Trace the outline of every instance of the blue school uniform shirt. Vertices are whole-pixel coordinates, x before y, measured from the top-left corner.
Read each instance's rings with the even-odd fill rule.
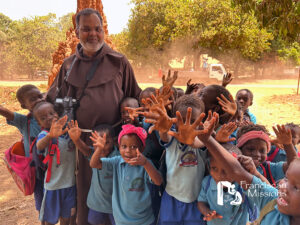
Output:
[[[60,151],[60,165],[57,164],[57,153],[53,157],[50,182],[46,183],[46,179],[48,172],[49,166],[45,174],[44,189],[49,190],[56,190],[71,187],[75,185],[75,167],[76,163],[75,154],[75,149],[71,143],[73,143],[67,134],[62,136],[58,137],[58,147]],[[37,141],[38,141],[47,135],[47,131],[42,131],[38,136]],[[48,152],[48,147],[46,147],[44,155],[47,156]]]
[[[250,109],[247,109],[245,113],[246,114],[249,116],[250,120],[250,122],[253,122],[251,123],[256,124],[257,123],[255,115],[248,110]]]
[[[11,121],[7,120],[7,124],[14,126],[19,130],[23,137],[24,146],[25,152],[25,156],[28,157],[30,156],[30,145],[29,140],[31,136],[31,140],[32,139],[36,138],[41,131],[40,127],[38,124],[38,123],[34,117],[30,114],[29,115],[29,116],[24,115],[14,112],[14,119]],[[30,134],[28,134],[28,120],[30,120],[30,124],[29,131],[30,129]]]
[[[254,176],[251,184],[248,190],[244,191],[244,192],[248,197],[250,199],[254,202],[259,209],[260,210],[262,210],[265,205],[269,202],[274,199],[277,199],[278,195],[278,190],[275,188],[263,182],[258,178]],[[290,223],[290,217],[287,215],[281,213],[278,209],[277,204],[276,203],[275,209],[269,213],[265,215],[264,219],[261,221],[261,225],[289,225]]]
[[[241,224],[245,225],[249,220],[248,207],[254,208],[254,204],[253,201],[249,201],[249,206],[246,205],[245,200],[245,195],[243,198],[243,202],[239,205],[231,205],[230,202],[235,200],[235,196],[230,194],[226,192],[223,192],[223,205],[217,205],[217,198],[218,194],[217,189],[217,185],[214,179],[209,177],[211,176],[207,176],[203,179],[200,193],[198,197],[198,201],[207,203],[210,209],[215,211],[224,218],[220,219],[214,219],[210,221],[206,221],[208,225],[241,225]],[[234,182],[235,186],[235,189],[240,188],[238,184]],[[211,183],[207,186],[209,181]]]
[[[100,170],[96,168],[92,168],[92,176],[90,188],[88,193],[87,202],[87,206],[91,209],[99,212],[106,213],[112,213],[112,199],[113,177],[113,171],[111,170],[106,170],[102,168],[101,170]],[[107,158],[111,158],[115,156],[119,155],[119,151],[115,146],[113,150],[107,157]],[[89,161],[90,159],[92,157],[89,157]]]
[[[277,182],[285,177],[285,174],[283,168],[283,164],[286,162],[282,162],[274,163],[270,162],[270,167],[271,173],[275,181]],[[262,170],[261,166],[259,166],[256,168],[258,172],[264,176],[263,169]]]
[[[111,158],[101,158],[102,164],[102,169],[113,172],[113,187],[112,202],[113,214],[116,224],[129,225],[148,225],[154,222],[154,217],[152,209],[151,198],[147,183],[150,183],[150,178],[143,166],[132,166],[126,163],[121,156],[116,156]]]
[[[165,190],[168,194],[172,196],[178,200],[183,202],[188,203],[194,202],[197,198],[199,194],[201,187],[202,180],[204,176],[205,171],[206,155],[206,150],[199,149],[193,148],[187,145],[183,144],[179,142],[173,137],[170,142],[163,145],[166,149],[166,162],[167,172],[166,179],[167,177],[167,182]]]
[[[278,153],[277,153],[272,162],[274,163],[279,162],[286,161],[287,159],[285,150],[281,149],[279,149]],[[277,147],[274,145],[272,145],[271,148],[270,152],[268,152],[268,156],[271,156]],[[297,154],[298,152],[298,151],[295,145],[294,147]]]

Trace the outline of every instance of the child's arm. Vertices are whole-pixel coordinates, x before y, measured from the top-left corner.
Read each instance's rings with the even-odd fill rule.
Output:
[[[225,87],[230,83],[231,83],[231,82],[233,79],[231,73],[228,73],[223,75],[222,86]]]
[[[149,176],[153,182],[154,184],[158,185],[158,186],[162,184],[163,180],[163,179],[161,175],[158,171],[142,153],[137,149],[136,148],[137,157],[133,158],[128,161],[129,164],[133,166],[139,165],[144,167]]]
[[[291,130],[286,128],[284,125],[277,125],[277,127],[273,127],[273,129],[277,137],[277,142],[283,145],[286,153],[287,159],[287,163],[286,161],[283,165],[283,169],[284,173],[286,172],[291,162],[296,158],[297,158],[297,154],[292,143],[292,137]]]
[[[100,169],[102,169],[102,163],[101,158],[108,156],[102,152],[103,149],[105,145],[106,141],[106,134],[105,132],[102,138],[95,130],[92,134],[93,135],[89,138],[93,141],[94,144],[93,144],[95,151],[92,156],[90,162],[90,167]]]
[[[248,189],[250,184],[252,183],[253,175],[248,172],[243,168],[235,157],[234,157],[225,149],[213,138],[211,137],[211,133],[213,132],[215,125],[218,120],[218,114],[214,113],[213,117],[208,121],[206,121],[209,125],[207,126],[207,130],[208,132],[198,135],[198,137],[205,145],[212,156],[214,158],[218,161],[227,174],[230,174],[235,181],[239,183],[240,183],[244,190]]]
[[[52,138],[56,138],[62,135],[68,131],[68,128],[63,129],[63,128],[66,123],[68,118],[66,114],[65,116],[59,119],[60,120],[53,119],[49,133],[47,133],[47,135],[39,140],[38,140],[36,145],[38,150],[42,150],[46,148],[49,144]]]
[[[0,105],[0,115],[4,117],[9,121],[15,120],[14,119],[14,112],[11,111]]]
[[[217,132],[215,138],[219,143],[225,143],[230,142],[235,140],[235,138],[229,138],[231,134],[235,131],[237,127],[235,123],[234,122],[230,122],[228,123],[223,125]]]
[[[86,156],[90,156],[92,152],[92,151],[89,147],[89,146],[84,143],[80,137],[81,135],[81,130],[78,126],[78,122],[76,121],[71,120],[68,124],[68,129],[69,127],[68,133],[71,139],[75,145],[81,152],[82,154]]]
[[[223,217],[217,213],[215,212],[217,211],[211,210],[210,209],[205,202],[198,201],[197,204],[198,209],[204,217],[203,219],[206,221],[210,221],[217,218],[222,219]]]

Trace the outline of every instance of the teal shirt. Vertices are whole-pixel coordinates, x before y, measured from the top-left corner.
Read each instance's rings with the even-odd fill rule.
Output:
[[[270,162],[270,167],[271,173],[275,181],[277,182],[285,177],[285,174],[283,168],[283,164],[286,162],[282,162],[274,163]],[[263,175],[264,175],[263,170],[261,167],[262,166],[259,166],[256,168],[259,173]]]
[[[124,162],[123,158],[120,156],[116,156],[112,158],[102,158],[102,169],[113,172],[113,187],[112,202],[113,214],[116,224],[121,225],[148,225],[154,222],[154,216],[152,210],[151,198],[147,183],[150,183],[150,178],[143,166],[132,166]]]
[[[75,149],[71,144],[71,140],[68,135],[58,137],[58,145],[60,152],[60,165],[57,164],[57,152],[53,157],[51,172],[51,176],[50,181],[46,184],[46,178],[49,171],[49,165],[45,175],[44,188],[47,190],[56,190],[71,187],[75,185],[75,162],[76,164],[75,155]],[[47,135],[47,131],[42,131],[38,136],[37,141]],[[48,146],[44,154],[46,158],[48,152],[48,148]]]
[[[38,124],[38,123],[34,117],[30,115],[28,116],[24,115],[14,112],[14,119],[11,121],[7,120],[7,124],[14,126],[19,130],[23,137],[24,146],[25,152],[25,156],[28,157],[30,156],[30,147],[29,138],[31,137],[32,139],[36,138],[41,131],[40,127]],[[28,120],[30,120],[30,125],[29,130],[28,127]],[[28,130],[30,133],[31,134],[28,134]]]
[[[87,200],[87,206],[91,209],[99,212],[106,213],[112,213],[112,201],[113,175],[113,171],[111,170],[106,170],[104,169],[100,170],[96,168],[92,168],[92,175],[91,184],[88,195]],[[108,156],[108,158],[110,158],[119,155],[119,151],[115,146],[114,149]]]
[[[249,197],[247,198],[251,199],[256,204],[260,211],[261,210],[262,210],[265,205],[270,201],[277,198],[278,196],[278,190],[275,188],[262,182],[259,178],[253,176],[253,179],[251,184],[248,190],[243,192]],[[278,211],[277,205],[276,205],[274,210],[267,214],[264,218],[261,223],[261,225],[289,225],[290,223],[290,217]]]
[[[236,196],[223,192],[223,206],[217,204],[217,198],[218,194],[217,189],[217,184],[213,178],[209,179],[210,176],[207,176],[203,179],[200,193],[198,197],[198,201],[207,203],[207,204],[211,210],[214,210],[220,215],[224,217],[221,219],[214,219],[210,221],[206,221],[208,225],[245,225],[249,221],[249,217],[248,208],[245,202],[245,196],[243,196],[243,202],[239,205],[231,205],[230,202],[234,200]],[[249,200],[249,207],[254,208],[254,202]],[[238,187],[238,184],[234,182],[236,191]],[[211,183],[207,186],[209,181]]]

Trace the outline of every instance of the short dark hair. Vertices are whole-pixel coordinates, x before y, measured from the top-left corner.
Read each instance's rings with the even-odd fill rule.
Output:
[[[141,92],[139,96],[139,101],[140,103],[142,99],[141,98],[143,94],[151,94],[149,95],[154,94],[155,96],[156,90],[154,87],[148,87],[146,88],[142,91]]]
[[[176,111],[181,111],[179,112],[186,111],[188,107],[191,107],[192,109],[196,109],[194,108],[201,110],[203,113],[205,110],[205,106],[203,102],[198,96],[194,95],[184,95],[182,96],[176,100],[176,101],[173,108],[173,115],[177,114],[176,113]]]
[[[236,97],[237,96],[239,92],[244,91],[246,91],[249,96],[250,100],[253,101],[253,93],[248,89],[242,89],[238,90],[238,92],[236,93]]]
[[[86,8],[82,10],[77,13],[76,16],[75,23],[76,21],[76,28],[80,27],[79,26],[80,17],[83,16],[91,15],[92,14],[96,14],[100,20],[100,23],[102,27],[103,25],[103,20],[99,12],[99,11],[96,10],[91,8]]]
[[[33,90],[31,89],[35,89],[39,90],[36,86],[29,84],[25,85],[24,85],[19,88],[16,93],[16,97],[17,99],[20,103],[24,103],[25,98],[24,100],[24,98],[27,92]]]
[[[101,124],[97,126],[93,129],[93,130],[100,133],[100,132],[104,132],[107,133],[109,137],[114,138],[115,134],[114,129],[111,125],[107,124]]]
[[[239,128],[237,132],[237,139],[238,139],[243,135],[251,131],[261,131],[267,134],[267,135],[271,135],[270,134],[266,128],[265,126],[256,124],[248,124],[250,125],[246,125]]]
[[[297,124],[292,123],[288,123],[284,125],[286,126],[284,127],[288,127],[290,129],[300,129],[300,126]]]
[[[134,101],[135,102],[137,107],[139,107],[139,103],[137,99],[130,97],[127,97],[123,98],[120,104],[120,111],[122,106],[125,102],[130,101]]]
[[[35,116],[35,112],[43,105],[48,104],[53,106],[54,109],[54,105],[51,103],[46,101],[42,101],[37,103],[36,102],[35,106],[34,106],[32,111],[34,116]]]

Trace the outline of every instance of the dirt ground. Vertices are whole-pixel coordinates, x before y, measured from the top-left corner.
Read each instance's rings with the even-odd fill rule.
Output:
[[[297,80],[263,80],[255,83],[233,84],[228,87],[234,96],[238,89],[246,88],[250,89],[254,94],[254,103],[250,110],[256,115],[258,123],[266,125],[271,132],[271,126],[278,123],[280,124],[290,122],[300,124],[300,95],[296,96],[296,92]],[[38,219],[38,215],[35,209],[33,196],[25,196],[19,191],[7,170],[3,160],[0,160],[0,183],[0,225],[32,225],[39,224]],[[26,114],[28,111],[21,109],[15,98],[15,92],[18,87],[26,83],[29,83],[37,85],[44,91],[46,82],[4,82],[0,81],[0,104],[5,107],[11,110]],[[7,125],[4,118],[0,116],[0,158],[2,159],[4,155],[4,151],[12,144],[16,141],[20,140],[21,136],[16,128]],[[152,86],[158,87],[160,84],[141,84],[141,87]]]

